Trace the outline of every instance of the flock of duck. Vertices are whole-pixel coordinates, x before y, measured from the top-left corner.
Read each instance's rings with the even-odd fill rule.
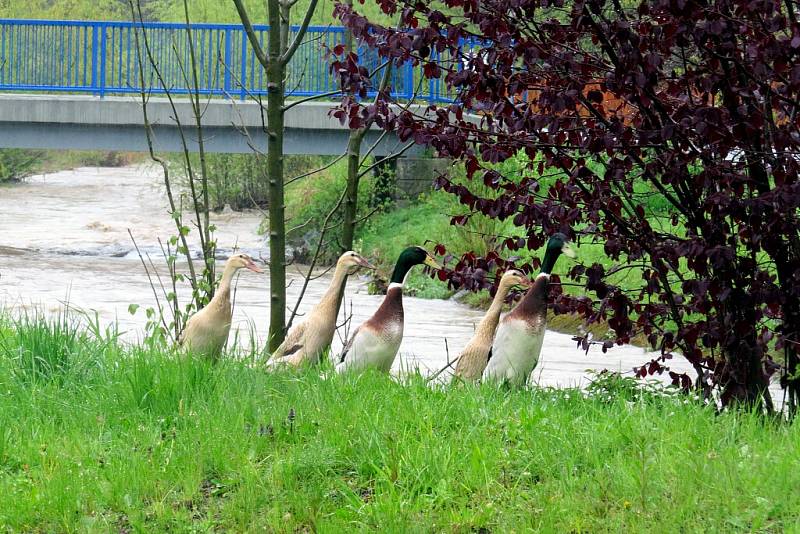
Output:
[[[560,254],[575,256],[564,234],[556,234],[549,239],[540,271],[533,283],[523,272],[511,269],[503,274],[491,305],[478,325],[472,338],[458,355],[454,379],[466,381],[481,381],[524,385],[538,362],[546,326],[548,289],[550,274]],[[336,372],[361,371],[371,368],[386,372],[390,370],[397,354],[403,337],[404,319],[402,296],[404,282],[410,270],[417,265],[426,265],[435,269],[441,268],[432,256],[421,247],[413,246],[404,250],[397,259],[387,292],[381,304],[371,317],[355,329],[341,352],[334,360]],[[272,354],[267,362],[267,367],[317,365],[331,345],[335,331],[337,318],[347,278],[362,268],[374,268],[365,258],[353,251],[347,251],[339,258],[329,287],[320,300],[304,320],[290,329],[284,341]],[[179,343],[193,353],[216,359],[226,344],[232,321],[231,281],[238,270],[247,269],[258,273],[263,272],[248,255],[240,254],[231,257],[226,263],[218,290],[207,306],[189,318]],[[514,308],[501,319],[500,315],[506,296],[515,287],[527,288],[526,293]]]

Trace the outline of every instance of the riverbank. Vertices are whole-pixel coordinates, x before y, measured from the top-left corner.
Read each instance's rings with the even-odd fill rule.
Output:
[[[174,231],[174,222],[169,218],[161,174],[154,166],[115,168],[84,168],[32,177],[22,183],[4,187],[0,199],[0,307],[14,314],[30,309],[52,315],[67,306],[95,316],[103,328],[117,328],[126,342],[141,340],[152,310],[158,308],[154,295],[127,231],[131,230],[144,254],[148,252],[158,266],[160,257],[159,238],[164,242]],[[404,338],[393,371],[396,375],[415,368],[424,374],[442,369],[466,345],[484,312],[448,299],[421,299],[410,295],[404,298],[405,316]],[[572,335],[549,332],[545,339],[540,363],[533,378],[538,385],[568,387],[585,386],[590,378],[587,369],[609,369],[625,373],[653,357],[639,348],[622,345],[603,355],[595,346],[586,355],[571,339]],[[267,277],[248,272],[238,278],[230,350],[249,349],[251,340],[263,348],[269,314]],[[263,239],[256,231],[262,213],[256,211],[234,212],[212,213],[212,221],[217,227],[217,244],[224,256],[236,248],[257,257],[267,254]],[[369,292],[368,279],[359,276],[349,279],[341,318],[351,317],[349,331],[372,315],[384,296]],[[330,275],[317,268],[298,311],[301,317],[318,301],[330,282]],[[306,267],[294,263],[289,270],[288,299],[293,307],[299,295]],[[343,327],[333,341],[332,352],[339,353],[349,329]],[[689,365],[677,359],[672,366],[676,372],[690,371]],[[188,286],[184,283],[177,288],[181,303],[188,297]],[[187,236],[192,250],[199,248],[194,231]],[[417,268],[413,275],[426,279]]]
[[[799,527],[800,495],[787,489],[800,486],[800,434],[796,425],[772,424],[747,413],[716,414],[681,397],[636,393],[623,382],[611,379],[587,397],[574,390],[499,391],[489,387],[431,388],[414,376],[401,381],[380,375],[320,377],[317,371],[268,375],[245,360],[225,360],[218,366],[174,357],[155,347],[125,346],[78,329],[35,323],[12,325],[5,321],[0,329],[0,445],[0,529],[14,531],[247,531],[263,528],[278,532],[366,530],[401,532],[502,532],[535,530],[565,532],[790,531]]]
[[[371,214],[356,230],[356,247],[377,266],[380,278],[387,279],[400,252],[407,246],[422,245],[432,250],[434,244],[441,243],[456,257],[469,250],[484,255],[494,247],[494,235],[513,235],[521,231],[508,221],[492,220],[475,213],[463,227],[450,225],[451,216],[468,212],[452,195],[439,191],[432,191],[413,198],[405,198],[401,195],[399,201],[373,211],[368,204],[373,195],[373,178],[369,176],[362,179],[359,194],[360,212]],[[324,209],[334,204],[345,182],[346,166],[341,162],[324,171],[318,176],[287,187],[287,212],[294,221],[312,221],[310,231],[308,225],[290,237],[290,242],[296,246],[307,246],[310,237],[318,237],[318,229],[312,225],[324,218]],[[485,310],[492,300],[487,290],[473,293],[461,292],[419,270],[413,270],[406,281],[405,294],[427,299],[454,299],[476,310]],[[571,315],[551,315],[548,318],[548,329],[571,335],[588,329],[598,340],[610,335],[610,329],[606,323],[593,324],[587,328],[582,318]],[[611,262],[603,255],[602,246],[584,244],[579,249],[579,261],[587,265],[597,262],[609,268]],[[633,287],[637,282],[638,271],[628,270],[612,278],[615,282]],[[573,260],[563,257],[556,266],[556,272],[563,273],[574,265]],[[542,251],[519,251],[521,257],[541,257]],[[638,347],[648,348],[646,339],[637,337],[631,341]],[[569,287],[566,291],[577,292],[580,288]],[[330,250],[324,257],[328,261],[333,254]],[[331,239],[333,249],[337,243]]]

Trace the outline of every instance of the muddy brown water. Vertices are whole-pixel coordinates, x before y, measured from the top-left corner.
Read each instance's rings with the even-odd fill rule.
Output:
[[[96,311],[103,323],[117,322],[127,340],[140,339],[146,321],[143,309],[156,302],[127,230],[132,232],[141,250],[159,263],[159,238],[165,242],[174,231],[159,169],[146,166],[118,168],[84,168],[31,177],[23,183],[0,187],[0,306],[13,310],[36,307],[51,313],[63,308],[65,302],[82,309]],[[446,339],[451,359],[466,344],[483,313],[456,302],[405,297],[405,335],[394,370],[419,368],[425,374],[439,369],[447,364]],[[534,373],[534,381],[544,386],[585,386],[590,376],[586,370],[608,369],[632,374],[631,368],[651,359],[642,349],[631,346],[615,347],[606,354],[593,347],[587,354],[577,348],[570,334],[547,331],[540,361]],[[245,343],[252,331],[262,345],[268,324],[268,276],[245,271],[238,278],[233,328]],[[260,212],[225,212],[213,215],[221,262],[236,248],[259,258],[268,254],[264,238],[257,233]],[[367,294],[365,278],[352,277],[347,285],[345,311],[352,309],[353,324],[358,324],[374,312],[383,296]],[[327,274],[311,282],[299,312],[304,313],[320,298],[331,278]],[[303,283],[298,266],[290,267],[289,298],[293,304]],[[692,370],[686,362],[677,357],[670,366],[679,372]],[[129,303],[142,306],[135,315],[128,314]],[[342,347],[342,339],[334,338],[334,353]]]

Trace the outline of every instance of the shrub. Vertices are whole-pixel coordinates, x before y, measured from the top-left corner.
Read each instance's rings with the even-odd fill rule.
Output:
[[[43,155],[41,151],[18,149],[0,149],[0,182],[18,181],[32,174]]]

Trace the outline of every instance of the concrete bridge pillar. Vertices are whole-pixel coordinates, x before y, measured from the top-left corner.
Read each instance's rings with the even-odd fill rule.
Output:
[[[396,184],[399,195],[414,199],[422,193],[430,191],[434,180],[441,174],[445,173],[449,167],[451,162],[446,159],[420,156],[398,158],[396,168]]]

